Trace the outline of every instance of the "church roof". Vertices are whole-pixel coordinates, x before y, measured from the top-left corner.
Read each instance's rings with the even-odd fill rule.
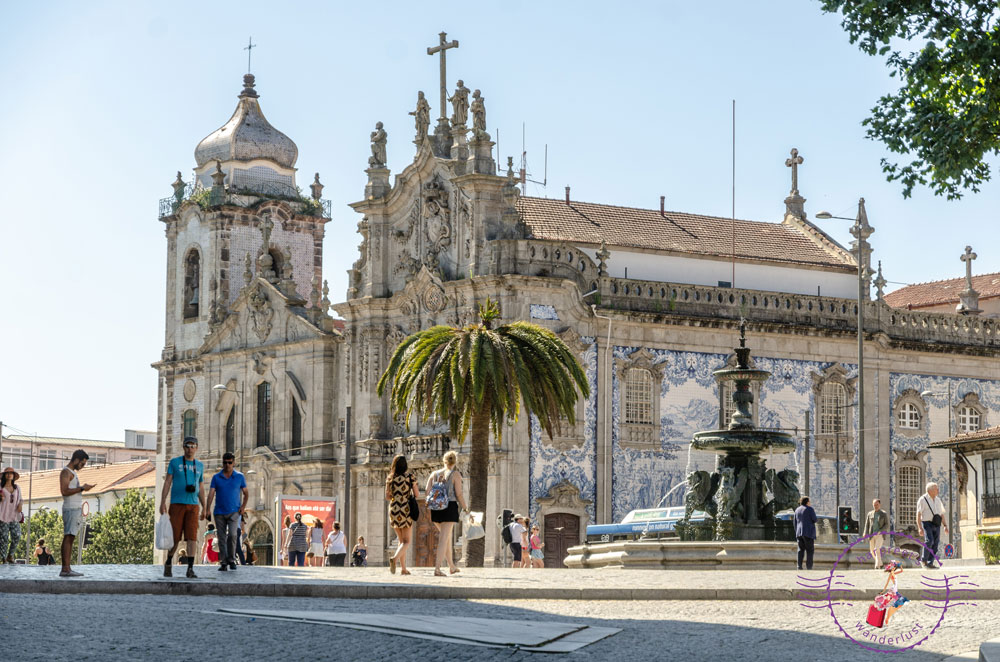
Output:
[[[886,303],[894,308],[921,307],[960,302],[959,294],[966,289],[966,281],[964,277],[916,284],[903,287],[884,296]],[[1000,296],[1000,273],[990,273],[972,277],[973,289],[979,293],[980,299]]]
[[[575,241],[599,245],[603,239],[609,247],[638,248],[724,257],[732,257],[734,224],[736,258],[855,269],[848,255],[841,259],[792,225],[716,217],[668,211],[662,216],[658,210],[530,197],[522,197],[516,202],[522,217],[534,238],[561,241]]]
[[[283,166],[290,168],[294,166],[298,155],[297,147],[292,140],[269,123],[262,112],[257,99],[259,95],[254,89],[254,76],[248,73],[244,77],[244,89],[240,95],[238,105],[231,118],[221,127],[202,140],[195,149],[196,162],[199,167],[213,160],[227,161],[231,160],[248,161],[259,158],[269,159]]]

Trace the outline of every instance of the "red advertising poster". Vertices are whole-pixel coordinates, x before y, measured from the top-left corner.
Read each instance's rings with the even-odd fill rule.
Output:
[[[337,516],[336,501],[335,497],[292,497],[281,495],[277,499],[277,522],[276,531],[282,532],[278,541],[283,542],[284,535],[283,531],[285,518],[289,517],[293,522],[295,513],[301,513],[303,523],[311,527],[317,519],[323,521],[323,543],[333,529],[333,524]],[[278,554],[274,554],[276,563],[278,559]]]

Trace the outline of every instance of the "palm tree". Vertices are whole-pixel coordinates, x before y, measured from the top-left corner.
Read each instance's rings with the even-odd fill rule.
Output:
[[[578,393],[587,398],[589,390],[583,369],[561,339],[549,330],[534,324],[519,321],[493,328],[493,322],[500,316],[499,305],[489,299],[479,309],[480,323],[459,328],[439,325],[410,335],[398,346],[377,386],[378,396],[390,385],[390,402],[395,416],[404,416],[407,425],[415,411],[420,421],[447,421],[451,435],[462,443],[471,430],[471,449],[469,473],[471,509],[485,513],[487,504],[487,484],[490,432],[501,442],[503,422],[517,422],[523,404],[525,414],[536,416],[550,438],[558,430],[561,416],[573,424]],[[469,542],[466,561],[470,567],[482,567],[485,549],[484,539]]]

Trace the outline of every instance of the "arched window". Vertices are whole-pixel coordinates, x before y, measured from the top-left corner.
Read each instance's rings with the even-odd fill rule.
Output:
[[[625,412],[624,423],[629,424],[653,424],[652,389],[653,382],[650,371],[643,368],[628,368],[625,374]]]
[[[302,437],[302,422],[300,409],[294,397],[291,400],[291,455],[301,455]]]
[[[196,411],[189,409],[184,412],[183,417],[183,437],[197,437]]]
[[[257,386],[257,424],[256,447],[269,446],[271,443],[270,431],[271,433],[271,386],[269,382],[264,382]]]
[[[827,382],[822,385],[821,393],[819,431],[820,435],[843,435],[847,428],[847,399],[845,385],[835,382]]]
[[[979,411],[967,405],[959,407],[958,418],[958,429],[960,433],[970,433],[980,430],[980,415]]]
[[[230,412],[226,421],[225,434],[225,453],[235,453],[235,406],[230,409]]]
[[[904,402],[899,405],[897,412],[897,423],[900,428],[911,430],[919,430],[921,425],[921,413],[917,406],[911,402]]]
[[[184,268],[183,311],[183,318],[188,319],[197,318],[199,314],[200,284],[200,256],[196,249],[191,249],[185,259]]]
[[[923,491],[920,468],[912,465],[907,465],[898,467],[897,476],[897,500],[895,513],[897,530],[902,532],[911,527],[916,527],[916,504]]]

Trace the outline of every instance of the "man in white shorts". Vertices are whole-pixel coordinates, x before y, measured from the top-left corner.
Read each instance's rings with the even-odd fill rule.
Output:
[[[82,493],[93,488],[93,484],[80,484],[78,473],[86,464],[90,456],[81,448],[73,452],[69,464],[62,469],[60,476],[60,487],[64,500],[62,512],[64,527],[64,535],[61,548],[62,568],[59,577],[79,577],[83,574],[72,570],[70,566],[74,539],[78,534],[82,521]]]

